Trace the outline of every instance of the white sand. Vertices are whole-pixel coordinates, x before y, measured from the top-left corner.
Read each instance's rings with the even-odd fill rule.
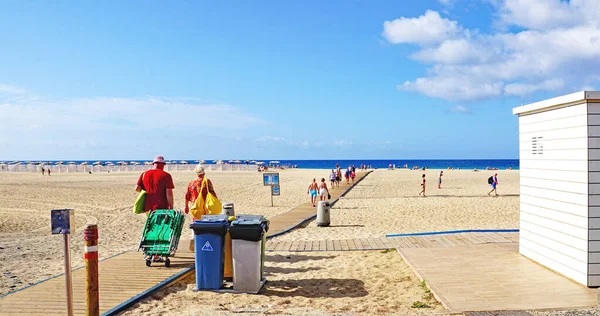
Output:
[[[436,303],[424,310],[410,308],[413,302],[426,300],[416,278],[397,253],[363,252],[297,253],[288,254],[276,252],[267,255],[268,286],[259,296],[191,292],[193,277],[154,296],[128,311],[128,315],[156,315],[177,314],[190,315],[227,314],[244,311],[269,314],[314,315],[334,313],[390,314],[443,313],[444,309]],[[55,174],[51,177],[21,173],[0,173],[0,211],[4,219],[0,223],[0,261],[2,265],[0,277],[0,294],[62,272],[62,247],[60,236],[51,236],[49,226],[49,209],[75,207],[77,228],[73,236],[73,266],[82,265],[82,230],[85,222],[97,222],[100,230],[100,256],[104,257],[137,247],[145,217],[132,214],[131,208],[137,194],[133,191],[138,174],[125,173],[97,174]],[[399,233],[476,228],[518,228],[519,171],[499,171],[499,197],[487,197],[487,178],[494,172],[445,171],[442,189],[437,189],[437,170],[428,170],[428,197],[418,197],[421,171],[394,170],[376,170],[336,204],[332,212],[332,228],[319,228],[314,223],[276,239],[281,240],[299,239],[310,240],[382,236],[388,233]],[[235,202],[236,213],[263,214],[269,217],[285,212],[307,201],[306,188],[313,177],[327,177],[328,170],[291,170],[281,172],[282,196],[274,198],[276,207],[270,207],[270,192],[268,187],[263,187],[260,173],[213,173],[209,175],[221,200]],[[195,174],[188,172],[174,172],[176,208],[183,208],[184,189]],[[191,231],[185,230],[182,238],[191,238]]]
[[[519,204],[519,171],[498,171],[498,197],[486,195],[491,190],[486,180],[495,172],[491,171],[476,172],[459,170],[445,170],[441,189],[436,188],[439,170],[426,170],[427,188],[427,197],[418,197],[422,171],[398,170],[376,170],[362,181],[334,206],[331,212],[331,227],[318,227],[314,221],[304,228],[276,238],[275,240],[310,240],[381,237],[385,234],[464,229],[487,229],[518,228]]]
[[[145,216],[132,214],[132,206],[137,194],[134,190],[139,173],[95,173],[91,175],[84,173],[54,173],[50,177],[35,173],[12,173],[2,172],[0,176],[0,213],[2,217],[0,224],[0,294],[23,287],[29,284],[63,272],[62,263],[62,237],[50,234],[49,210],[60,208],[74,208],[76,213],[75,220],[77,228],[72,236],[72,258],[74,267],[84,264],[82,257],[83,243],[82,231],[85,223],[97,223],[99,227],[99,256],[103,258],[126,250],[137,249]],[[276,207],[271,207],[270,187],[263,187],[261,174],[257,172],[218,172],[208,173],[208,177],[213,181],[217,193],[222,201],[235,202],[236,213],[261,214],[269,217],[285,212],[307,201],[306,188],[313,177],[323,177],[327,175],[327,170],[281,170],[281,196],[274,197]],[[176,187],[174,191],[176,208],[183,209],[186,186],[196,175],[192,172],[171,172]],[[191,230],[185,229],[182,238],[192,238]]]
[[[396,252],[364,251],[366,252],[266,253],[266,271],[268,282],[258,295],[205,292],[193,292],[195,281],[193,276],[170,288],[154,294],[152,298],[144,300],[122,315],[229,315],[233,313],[271,314],[286,315],[325,315],[345,313],[351,314],[358,313],[369,315],[433,313],[446,311],[443,307],[427,294],[409,268]],[[427,302],[431,308],[415,309],[411,307],[415,301]]]

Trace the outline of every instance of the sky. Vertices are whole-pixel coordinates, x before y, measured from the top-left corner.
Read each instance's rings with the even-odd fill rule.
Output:
[[[358,1],[354,0],[254,1],[14,1],[0,0],[0,160],[35,160],[150,159],[159,153],[170,159],[518,159],[518,120],[512,113],[513,107],[573,92],[600,88],[600,26],[595,15],[600,11],[600,0],[482,0]]]

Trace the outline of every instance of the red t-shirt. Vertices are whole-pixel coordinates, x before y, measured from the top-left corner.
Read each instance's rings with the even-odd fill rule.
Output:
[[[137,184],[139,186],[147,192],[145,203],[145,210],[169,209],[169,204],[167,198],[167,189],[173,189],[174,187],[173,181],[171,175],[163,170],[154,169],[144,172],[139,178]]]

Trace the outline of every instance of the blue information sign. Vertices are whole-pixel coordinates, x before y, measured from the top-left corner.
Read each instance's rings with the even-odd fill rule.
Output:
[[[279,173],[264,173],[263,176],[263,182],[264,186],[270,186],[279,185]]]

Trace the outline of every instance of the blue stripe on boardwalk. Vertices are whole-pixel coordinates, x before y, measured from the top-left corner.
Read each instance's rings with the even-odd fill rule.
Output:
[[[519,232],[519,229],[483,229],[479,230],[454,230],[450,231],[428,232],[409,233],[405,234],[387,234],[386,237],[407,237],[415,236],[438,235],[448,234],[469,233],[512,233]]]

